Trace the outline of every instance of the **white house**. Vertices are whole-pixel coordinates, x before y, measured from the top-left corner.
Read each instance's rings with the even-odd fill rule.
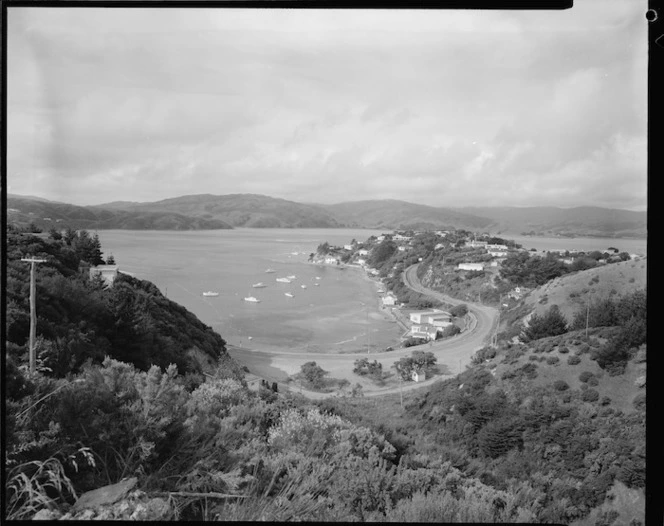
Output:
[[[327,256],[326,258],[325,256],[324,262],[327,264],[337,264],[338,262],[337,258],[331,256]]]
[[[385,306],[395,306],[396,304],[396,298],[390,294],[389,294],[382,298],[382,304]]]
[[[485,241],[479,241],[473,240],[468,243],[467,242],[467,246],[474,248],[480,248],[487,247],[487,242]]]
[[[112,285],[114,281],[117,276],[119,267],[116,265],[98,265],[98,266],[90,268],[90,279],[99,274],[108,285]]]
[[[364,266],[366,264],[366,260],[361,258],[357,260],[357,263],[360,265]]]
[[[383,235],[381,235],[376,238],[376,239],[378,242],[382,242],[385,238],[385,236]]]
[[[411,336],[421,338],[428,340],[435,340],[437,336],[438,332],[437,328],[429,324],[414,324],[411,328],[410,332]]]
[[[486,247],[488,250],[492,250],[507,251],[508,249],[507,245],[501,244],[487,244]]]
[[[459,263],[458,266],[458,270],[478,271],[482,271],[484,267],[482,263]]]
[[[411,377],[413,381],[417,382],[426,380],[426,372],[423,370],[419,371],[417,370],[413,370],[411,374]]]
[[[398,246],[398,251],[402,252],[406,251],[406,246]]]
[[[357,251],[357,254],[361,256],[367,256],[369,253],[369,251],[365,249],[361,249]]]
[[[409,317],[411,322],[419,324],[422,323],[426,323],[425,320],[426,316],[432,315],[435,314],[435,311],[415,311],[410,313]]]
[[[506,257],[508,253],[506,250],[500,250],[494,249],[496,250],[489,250],[488,253],[490,255],[493,257]]]
[[[345,246],[344,244],[344,249],[347,250],[352,250],[352,245],[348,244],[346,244]]]

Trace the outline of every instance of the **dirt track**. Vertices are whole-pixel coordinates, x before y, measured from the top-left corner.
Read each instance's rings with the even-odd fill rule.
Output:
[[[388,379],[383,386],[379,386],[364,378],[360,377],[352,372],[355,360],[365,357],[382,363],[384,371],[390,371],[394,362],[418,349],[432,352],[437,358],[439,367],[444,373],[442,378],[453,376],[462,371],[470,361],[472,354],[487,343],[495,326],[498,311],[493,307],[461,301],[423,287],[416,276],[417,264],[406,269],[403,275],[404,283],[412,289],[452,305],[465,304],[469,308],[470,325],[468,329],[452,338],[415,347],[380,353],[362,353],[328,354],[252,349],[229,347],[229,354],[239,363],[247,366],[251,373],[272,382],[277,381],[281,390],[288,389],[312,399],[320,399],[332,396],[338,396],[340,392],[322,393],[303,390],[297,385],[284,383],[289,376],[299,372],[302,364],[308,361],[314,361],[329,373],[328,378],[346,379],[353,385],[360,382],[365,396],[378,396],[416,389],[428,385],[439,380],[441,375],[420,383],[408,382],[399,383],[394,375]]]

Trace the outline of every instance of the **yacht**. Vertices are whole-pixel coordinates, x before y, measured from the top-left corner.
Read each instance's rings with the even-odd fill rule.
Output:
[[[290,283],[291,281],[290,279],[286,278],[276,278],[276,281],[279,282],[286,283]]]
[[[287,293],[286,291],[285,296],[292,298],[294,297],[293,294],[292,294],[288,292]]]
[[[244,301],[255,303],[257,303],[261,301],[252,296],[248,297],[246,297],[245,296]]]
[[[219,292],[207,291],[205,292],[203,292],[202,295],[208,297],[214,297],[219,296]]]
[[[264,283],[260,282],[252,285],[253,288],[263,288],[267,286]]]
[[[302,289],[306,289],[308,287],[306,285],[302,284],[301,287]]]
[[[291,275],[286,277],[290,280],[295,280],[296,278],[296,276],[295,275]]]
[[[267,273],[274,273],[277,272],[273,269],[269,268],[264,272]]]

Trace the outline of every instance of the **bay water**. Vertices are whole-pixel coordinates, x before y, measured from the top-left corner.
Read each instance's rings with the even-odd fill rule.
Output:
[[[170,299],[182,305],[217,332],[231,345],[261,349],[303,352],[352,352],[368,350],[382,350],[398,343],[402,330],[385,310],[381,309],[377,282],[368,278],[362,269],[309,263],[309,255],[323,242],[341,246],[351,243],[352,239],[362,242],[372,235],[380,235],[381,231],[348,229],[262,229],[238,228],[231,230],[194,231],[148,231],[102,230],[98,232],[105,258],[112,254],[120,269],[153,283]],[[280,283],[275,279],[295,275],[291,283]],[[217,297],[202,296],[205,291],[219,292]],[[253,296],[261,303],[250,303],[243,299]],[[266,285],[263,289],[251,286],[261,282]],[[265,273],[270,268],[275,273]]]

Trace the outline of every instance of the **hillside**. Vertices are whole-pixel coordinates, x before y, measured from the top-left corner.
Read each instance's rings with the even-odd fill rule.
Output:
[[[41,361],[55,376],[64,376],[67,372],[79,370],[86,361],[101,363],[106,356],[131,363],[144,371],[154,364],[164,368],[174,363],[180,372],[200,375],[221,366],[227,368],[230,375],[238,375],[239,368],[228,355],[224,339],[186,309],[165,297],[152,283],[119,273],[111,288],[89,278],[89,264],[82,260],[76,242],[68,245],[63,241],[45,240],[33,235],[9,232],[7,236],[6,338],[9,358],[19,361],[24,360],[29,331],[29,293],[30,267],[21,258],[32,256],[45,259],[36,269],[37,308],[39,313],[37,329],[40,339]]]
[[[148,203],[134,203],[118,202],[101,205],[97,208],[113,207],[114,209],[133,212],[176,213],[202,220],[215,220],[222,221],[236,227],[273,228],[333,228],[345,226],[344,222],[340,221],[330,213],[318,207],[286,200],[251,194],[234,194],[218,196],[205,194],[186,196]]]
[[[329,205],[317,205],[336,216],[339,220],[343,219],[351,227],[379,229],[428,230],[460,228],[474,230],[482,230],[487,228],[490,223],[488,219],[480,216],[448,209],[415,204],[397,200],[367,200]]]
[[[573,318],[574,314],[585,307],[588,301],[594,302],[626,294],[636,290],[645,289],[647,285],[647,257],[636,260],[626,261],[597,267],[565,275],[552,280],[541,287],[535,289],[524,298],[524,303],[531,312],[542,314],[553,304],[558,305],[562,313],[570,323]]]
[[[197,230],[228,229],[233,227],[219,219],[190,216],[167,210],[154,212],[150,211],[130,211],[92,207],[85,207],[31,198],[9,195],[7,199],[7,208],[8,222],[17,226],[26,226],[31,223],[45,231],[53,228],[62,229],[67,227],[92,230],[99,229],[162,230]]]
[[[494,232],[517,235],[524,233],[541,236],[561,236],[645,238],[647,234],[647,213],[596,207],[577,207],[571,208],[549,207],[464,207],[453,210],[486,218],[491,222],[489,229]]]

